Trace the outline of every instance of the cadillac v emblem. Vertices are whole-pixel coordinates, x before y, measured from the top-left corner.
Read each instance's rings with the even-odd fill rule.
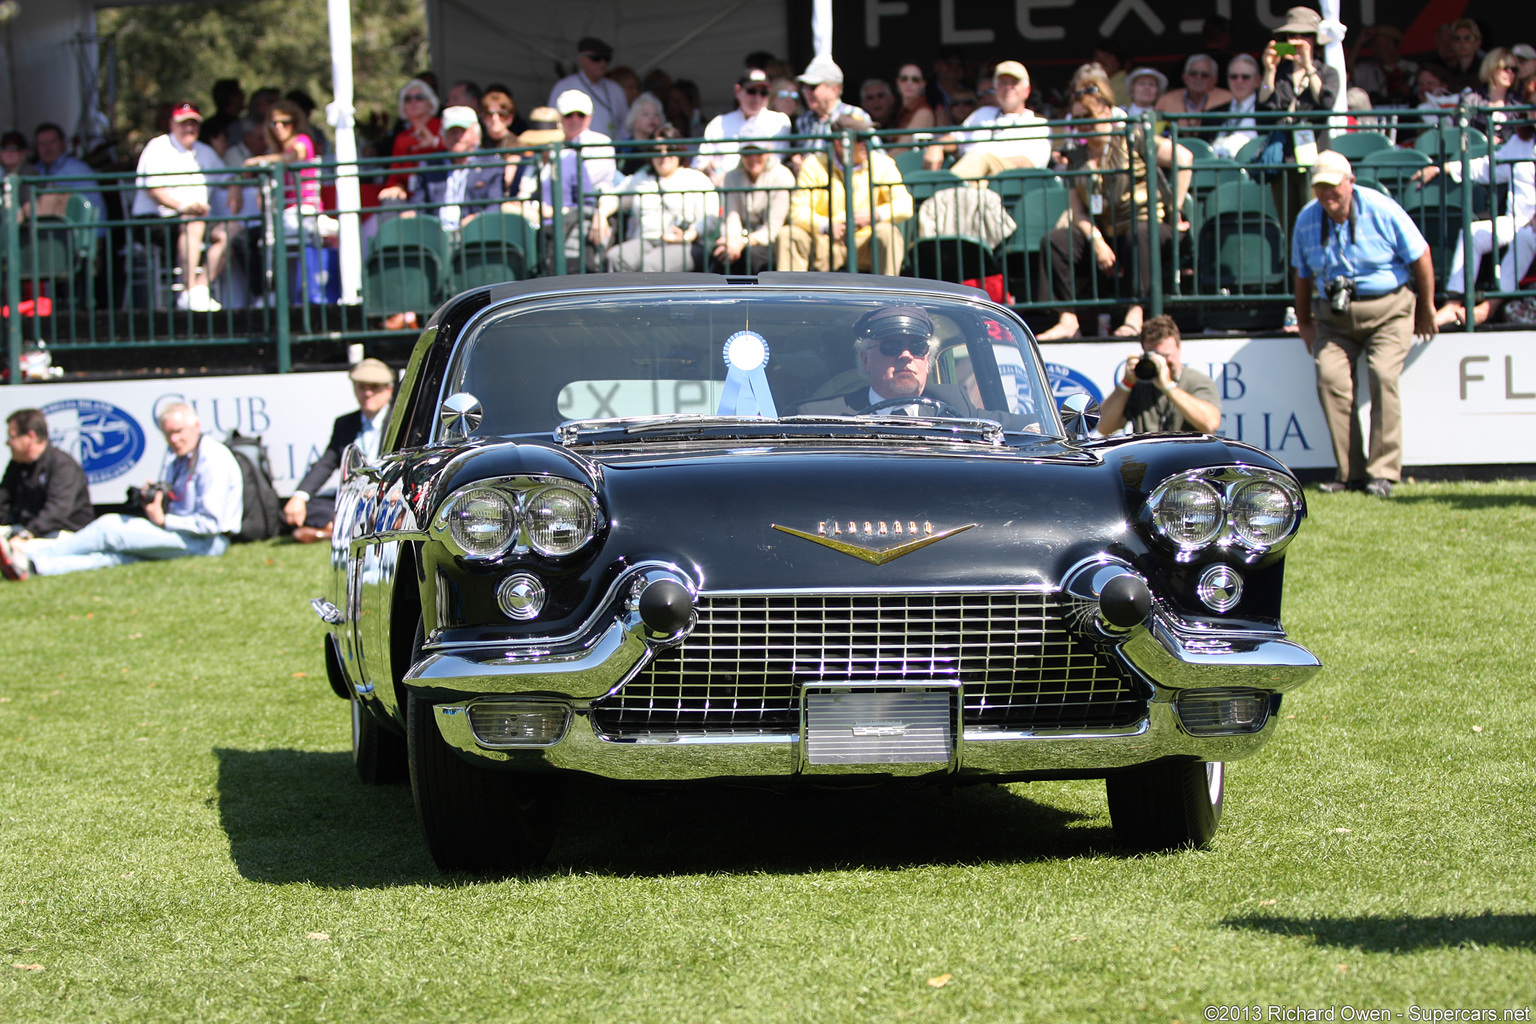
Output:
[[[773,529],[813,542],[878,566],[947,538],[976,527],[976,523],[936,532],[930,522],[890,521],[827,520],[819,523],[816,534],[772,523]],[[876,547],[871,545],[893,538],[903,538],[888,546]]]

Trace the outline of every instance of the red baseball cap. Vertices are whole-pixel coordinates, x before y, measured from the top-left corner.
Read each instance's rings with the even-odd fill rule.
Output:
[[[190,119],[201,121],[202,117],[196,106],[190,103],[182,103],[175,107],[172,112],[170,120],[174,123]]]

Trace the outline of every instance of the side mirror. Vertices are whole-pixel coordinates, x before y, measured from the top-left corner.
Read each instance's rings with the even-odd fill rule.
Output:
[[[1084,392],[1077,392],[1064,399],[1059,405],[1065,427],[1070,435],[1078,440],[1086,440],[1093,434],[1100,420],[1100,405],[1092,396]]]
[[[459,392],[451,395],[443,401],[439,411],[439,419],[447,438],[453,440],[465,440],[477,429],[483,417],[483,407],[477,398],[470,393]]]

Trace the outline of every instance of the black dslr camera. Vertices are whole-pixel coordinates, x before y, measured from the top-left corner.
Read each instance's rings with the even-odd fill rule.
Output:
[[[1158,367],[1155,361],[1148,355],[1143,355],[1138,361],[1134,368],[1134,374],[1139,381],[1154,381],[1158,375]]]
[[[1349,308],[1355,293],[1355,284],[1354,279],[1339,275],[1328,282],[1325,293],[1329,301],[1331,309],[1334,315],[1343,315]]]
[[[169,489],[165,484],[156,482],[142,487],[131,486],[127,488],[127,500],[130,505],[139,508],[147,507],[154,501],[157,495],[169,496]]]

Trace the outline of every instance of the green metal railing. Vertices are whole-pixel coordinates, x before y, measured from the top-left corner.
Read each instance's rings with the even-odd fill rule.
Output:
[[[291,370],[295,345],[346,343],[392,335],[421,322],[456,290],[497,280],[602,270],[604,253],[586,241],[602,198],[587,183],[596,159],[650,164],[651,143],[618,143],[613,147],[554,145],[524,152],[521,186],[533,175],[532,195],[471,197],[458,204],[471,222],[444,230],[440,205],[416,201],[366,207],[362,304],[338,303],[333,208],[285,212],[284,167],[266,164],[211,174],[210,190],[239,186],[246,204],[236,213],[218,205],[204,218],[109,216],[99,205],[72,198],[61,216],[22,215],[27,197],[86,189],[118,197],[117,208],[131,211],[137,178],[129,172],[78,179],[9,176],[0,181],[0,237],[8,379],[20,382],[22,353],[39,344],[56,354],[93,350],[243,346],[267,352],[280,372]],[[1073,289],[1052,269],[1052,245],[1070,225],[1072,196],[1118,198],[1125,180],[1070,159],[1050,169],[1004,171],[978,187],[920,166],[929,138],[890,131],[839,135],[843,153],[867,146],[872,170],[861,186],[854,165],[830,160],[831,136],[792,136],[773,144],[828,160],[848,201],[841,212],[850,241],[859,233],[853,212],[878,206],[877,189],[907,189],[914,214],[892,227],[904,275],[973,282],[1028,314],[1048,314],[1064,304],[1091,314],[1139,303],[1149,316],[1169,310],[1217,324],[1227,315],[1256,326],[1276,326],[1293,294],[1288,242],[1299,206],[1309,198],[1295,138],[1320,127],[1282,114],[1255,114],[1256,142],[1224,159],[1211,150],[1226,115],[1193,115],[1167,132],[1192,176],[1183,207],[1149,207],[1143,198],[1095,220],[1123,240],[1117,272],[1097,273],[1075,249],[1066,262]],[[1509,186],[1494,177],[1480,185],[1475,171],[1497,145],[1474,126],[1491,111],[1466,107],[1442,113],[1376,114],[1382,121],[1333,134],[1333,145],[1350,149],[1360,186],[1379,187],[1403,203],[1431,239],[1442,289],[1455,248],[1472,253],[1474,220],[1493,220],[1494,253],[1511,240],[1496,216]],[[177,278],[177,238],[193,221],[227,237],[230,264],[213,290],[220,308],[185,309],[190,282]],[[1159,140],[1146,122],[1047,122],[1054,153],[1064,154],[1094,135],[1153,169]],[[710,269],[728,195],[749,190],[715,187],[681,269]],[[405,164],[392,157],[358,160],[354,172],[367,182],[394,171],[443,172],[445,156]],[[636,235],[648,196],[621,197],[610,228],[609,247]],[[1472,299],[1532,297],[1531,289],[1483,287],[1476,261],[1467,259],[1457,289]],[[876,232],[864,255],[851,243],[839,269],[880,266],[882,240]],[[1163,244],[1154,230],[1142,237],[1134,225],[1160,220],[1189,225]],[[1442,171],[1429,189],[1410,180],[1420,165]],[[315,169],[326,183],[342,169],[324,161],[285,169]],[[572,172],[577,174],[569,203],[539,201],[540,195],[561,196]],[[1511,126],[1531,113],[1523,108],[1500,111]],[[691,154],[702,139],[668,141]],[[1409,133],[1426,133],[1419,149],[1404,146]],[[1172,184],[1182,165],[1151,176]],[[830,178],[823,207],[835,212]],[[499,161],[506,154],[478,153],[476,160]],[[777,240],[764,262],[778,266]]]

